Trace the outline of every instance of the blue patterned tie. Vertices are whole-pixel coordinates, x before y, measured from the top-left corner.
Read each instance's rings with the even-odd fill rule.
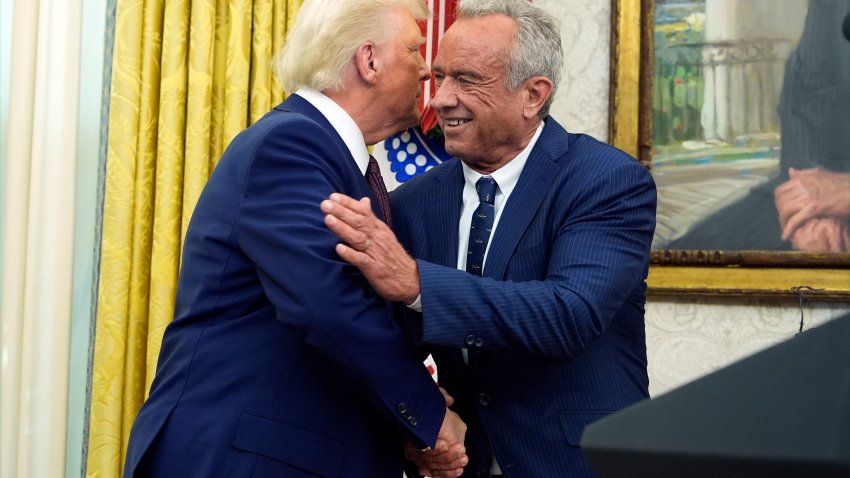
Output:
[[[477,181],[476,186],[480,202],[472,217],[469,238],[466,269],[470,274],[481,276],[483,271],[484,258],[494,221],[495,215],[494,201],[497,188],[497,183],[490,176],[483,176]]]

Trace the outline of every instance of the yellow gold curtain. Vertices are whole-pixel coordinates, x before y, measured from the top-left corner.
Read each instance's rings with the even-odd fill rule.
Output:
[[[152,381],[164,329],[172,319],[182,240],[196,201],[215,163],[231,139],[285,97],[270,69],[271,59],[293,21],[301,0],[117,0],[115,21],[102,242],[93,369],[87,476],[106,478],[120,477],[131,425]]]

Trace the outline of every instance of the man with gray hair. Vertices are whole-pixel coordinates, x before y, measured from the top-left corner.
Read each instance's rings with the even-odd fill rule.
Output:
[[[438,88],[432,101],[449,153],[457,157],[400,186],[391,196],[395,233],[373,217],[368,200],[357,201],[339,193],[322,202],[327,225],[347,243],[336,246],[339,255],[362,270],[377,291],[388,299],[402,301],[414,310],[405,321],[416,341],[432,348],[442,386],[455,398],[454,408],[468,424],[466,447],[470,462],[462,476],[524,478],[541,477],[561,478],[594,476],[578,447],[583,429],[589,423],[648,396],[644,311],[649,252],[655,225],[656,192],[650,173],[629,155],[585,135],[567,133],[548,113],[562,64],[560,34],[554,18],[525,0],[460,0],[457,21],[446,31],[432,69]],[[407,452],[423,475],[455,476],[413,449]]]
[[[420,82],[430,74],[419,50],[423,40],[416,21],[429,13],[421,0],[306,0],[301,8],[276,67],[284,87],[296,93],[233,140],[210,178],[198,202],[186,235],[174,317],[165,333],[151,394],[138,414],[130,438],[124,476],[166,478],[205,477],[356,477],[401,478],[405,442],[425,456],[435,455],[457,475],[466,462],[463,445],[465,426],[447,404],[400,325],[393,319],[392,304],[377,295],[360,272],[343,261],[333,250],[338,240],[324,225],[318,203],[333,191],[375,199],[377,215],[390,221],[389,200],[374,159],[369,156],[367,147],[417,122]]]

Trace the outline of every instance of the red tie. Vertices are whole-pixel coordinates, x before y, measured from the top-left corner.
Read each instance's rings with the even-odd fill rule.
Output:
[[[388,193],[380,171],[379,166],[375,158],[370,155],[365,177],[377,201],[384,216],[387,225],[392,229],[392,222],[390,202]]]

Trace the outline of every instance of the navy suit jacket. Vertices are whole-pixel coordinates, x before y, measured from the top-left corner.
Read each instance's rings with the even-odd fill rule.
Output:
[[[459,160],[450,160],[399,187],[391,196],[397,235],[419,263],[423,315],[411,314],[411,331],[419,342],[432,346],[440,382],[457,400],[455,407],[468,424],[467,447],[471,461],[463,476],[487,476],[491,446],[506,478],[593,476],[579,449],[580,436],[586,424],[649,396],[644,324],[645,284],[650,246],[655,226],[656,192],[650,173],[630,156],[588,136],[567,133],[553,118],[548,118],[501,216],[490,244],[482,278],[457,270],[458,227],[464,179]],[[463,362],[460,348],[469,348],[469,366]]]
[[[138,415],[131,434],[124,476],[181,477],[401,477],[404,439],[420,446],[433,445],[444,415],[445,403],[400,324],[394,320],[390,305],[374,293],[360,272],[340,259],[333,249],[339,240],[326,227],[318,204],[335,190],[359,198],[372,193],[341,138],[322,115],[304,99],[295,95],[235,138],[214,171],[199,200],[187,232],[174,319],[166,330],[151,393]]]

